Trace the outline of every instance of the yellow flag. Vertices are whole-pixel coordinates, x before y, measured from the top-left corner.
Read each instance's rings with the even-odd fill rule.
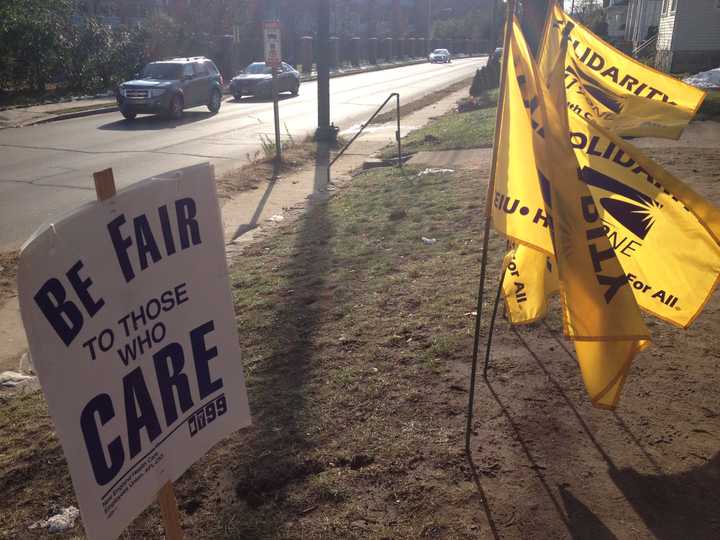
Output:
[[[611,46],[566,14],[559,5],[554,4],[546,21],[539,63],[542,76],[546,80],[559,63],[565,72],[565,84],[568,96],[573,100],[576,113],[593,120],[614,133],[627,136],[653,136],[677,139],[699,108],[705,96],[705,92],[637,61]]]
[[[539,251],[552,255],[553,249],[550,230],[551,220],[547,213],[544,200],[537,180],[538,172],[534,154],[531,150],[536,130],[541,129],[536,119],[526,113],[519,95],[521,110],[507,96],[497,114],[501,114],[500,126],[495,143],[498,149],[495,166],[494,189],[492,196],[492,220],[495,228],[515,243],[528,245]],[[517,75],[510,75],[510,71],[515,71],[512,65],[506,78],[506,86],[518,87]],[[538,101],[527,104],[531,112],[537,114]]]
[[[544,200],[546,211],[552,218],[552,243],[556,256],[563,306],[565,332],[574,341],[583,343],[576,348],[583,377],[592,401],[597,406],[614,407],[632,358],[644,345],[649,337],[627,279],[603,229],[593,198],[586,184],[580,180],[576,161],[568,136],[567,119],[563,98],[561,111],[553,104],[524,41],[518,23],[514,20],[505,68],[505,101],[502,114],[510,114],[505,135],[508,145],[498,157],[498,167],[512,150],[513,146],[527,140],[528,131],[533,145],[525,147],[525,161],[532,161],[536,172],[525,170],[526,177],[509,179],[525,186],[527,191]],[[533,246],[535,230],[529,222],[524,229],[517,227],[518,240]],[[558,78],[560,91],[564,91],[562,80]],[[526,133],[517,133],[517,129],[524,129]]]
[[[544,317],[547,311],[547,298],[559,290],[559,284],[554,259],[543,253],[523,245],[514,248],[506,255],[504,263],[505,271],[503,283],[503,293],[511,324],[528,324]]]
[[[636,147],[576,114],[569,102],[571,140],[582,178],[590,190],[602,227],[632,286],[637,302],[643,309],[668,322],[686,329],[699,314],[716,287],[720,276],[720,210],[648,158]]]

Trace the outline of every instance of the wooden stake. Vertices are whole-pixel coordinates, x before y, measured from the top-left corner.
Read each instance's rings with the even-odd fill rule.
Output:
[[[166,482],[158,493],[158,501],[160,505],[165,531],[165,536],[166,540],[183,540],[183,535],[182,530],[180,525],[179,512],[173,487],[171,482]]]
[[[113,171],[109,168],[93,173],[97,199],[103,201],[112,197],[116,194]]]
[[[166,482],[158,492],[158,500],[162,514],[166,540],[183,540],[183,535],[180,523],[179,512],[173,487],[171,482]],[[101,201],[107,200],[115,195],[116,191],[113,172],[111,168],[93,173],[97,199]]]

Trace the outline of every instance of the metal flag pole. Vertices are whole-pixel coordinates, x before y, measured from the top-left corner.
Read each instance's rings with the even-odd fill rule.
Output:
[[[508,0],[507,5],[505,31],[503,46],[502,66],[497,107],[495,127],[495,140],[493,146],[491,171],[488,183],[488,187],[485,205],[485,219],[481,261],[480,280],[478,292],[473,351],[470,379],[465,439],[465,448],[466,456],[471,466],[473,466],[470,445],[472,427],[479,342],[481,326],[481,317],[487,266],[487,258],[491,221],[491,213],[492,195],[494,191],[494,185],[502,111],[505,98],[505,89],[506,71],[510,37],[515,9],[515,0]]]
[[[491,318],[489,324],[484,363],[483,376],[486,380],[489,366],[490,356],[492,344],[492,340],[494,332],[494,328],[502,290],[506,273],[506,268],[503,268],[498,285],[498,287],[495,298]]]

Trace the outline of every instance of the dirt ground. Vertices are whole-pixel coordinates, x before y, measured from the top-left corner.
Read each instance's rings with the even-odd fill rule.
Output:
[[[17,250],[12,252],[0,252],[0,307],[5,300],[16,294],[16,279],[18,254]]]

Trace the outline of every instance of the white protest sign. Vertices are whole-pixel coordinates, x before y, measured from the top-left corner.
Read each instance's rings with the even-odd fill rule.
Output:
[[[266,21],[263,26],[264,32],[264,41],[265,63],[268,65],[276,68],[280,66],[282,57],[281,46],[281,34],[280,23],[277,21]]]
[[[102,202],[93,202],[37,231],[21,250],[18,273],[20,307],[35,366],[68,463],[86,531],[90,539],[116,539],[130,522],[154,500],[160,487],[175,480],[224,436],[251,423],[225,258],[221,222],[212,169],[205,163],[137,183]]]

